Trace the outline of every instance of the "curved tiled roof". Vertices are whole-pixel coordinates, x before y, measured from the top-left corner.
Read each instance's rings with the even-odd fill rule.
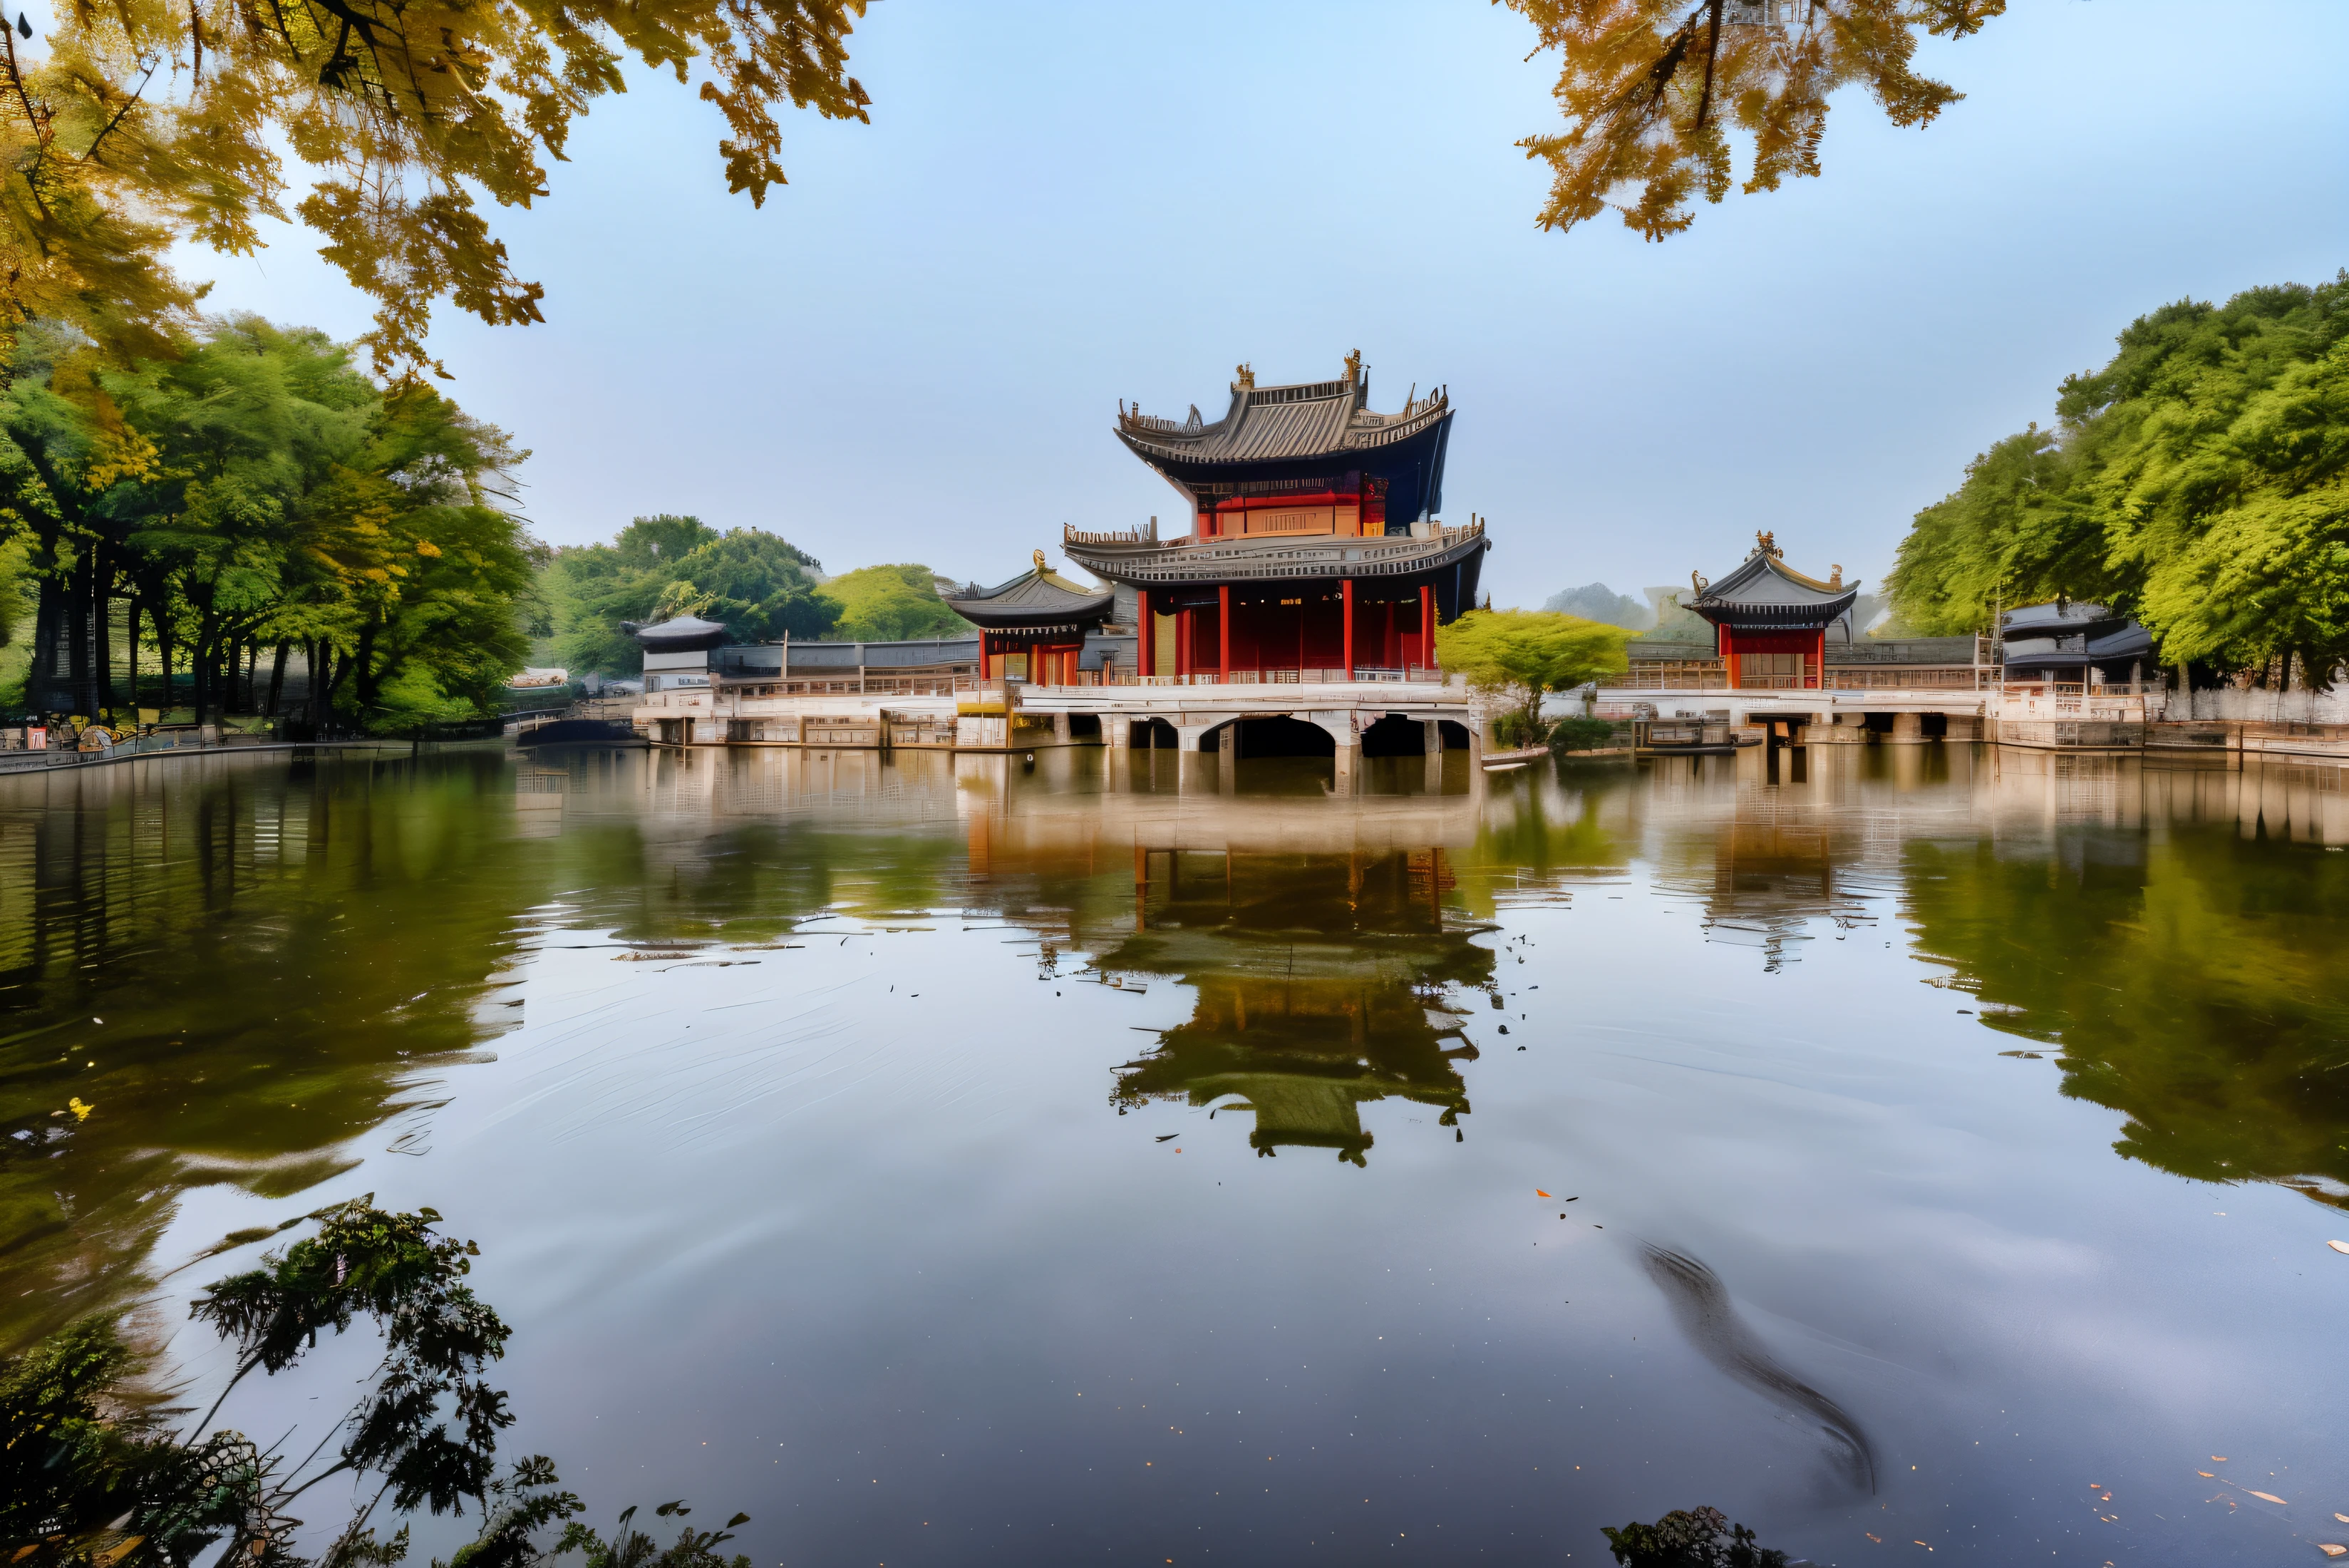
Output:
[[[1785,566],[1774,549],[1764,542],[1724,578],[1708,584],[1684,605],[1711,622],[1747,628],[1824,626],[1848,612],[1857,597],[1858,582],[1821,581]]]
[[[975,625],[992,629],[1067,625],[1096,621],[1107,617],[1114,603],[1112,591],[1089,589],[1062,576],[1042,565],[1040,559],[1032,569],[988,590],[945,596],[945,602]]]
[[[1379,414],[1367,409],[1367,379],[1339,379],[1274,387],[1236,384],[1227,414],[1211,424],[1200,421],[1195,407],[1184,423],[1121,410],[1116,434],[1139,457],[1190,462],[1255,462],[1320,457],[1372,449],[1409,438],[1442,421],[1449,413],[1448,392],[1440,387],[1427,398],[1413,400],[1400,414]]]
[[[649,652],[683,652],[717,647],[732,639],[732,633],[723,625],[686,615],[652,624],[622,622],[623,628],[633,635],[642,648]]]

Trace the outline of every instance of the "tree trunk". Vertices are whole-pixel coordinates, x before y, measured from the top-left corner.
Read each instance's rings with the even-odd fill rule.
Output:
[[[360,720],[362,726],[376,709],[379,688],[373,654],[377,628],[371,623],[363,627],[352,659],[356,670],[355,695],[361,711]]]
[[[200,725],[217,722],[217,669],[220,649],[219,623],[209,607],[200,607],[198,635],[191,650],[191,672],[194,678],[193,699],[196,721]]]
[[[66,642],[67,676],[65,696],[68,712],[87,718],[94,715],[90,659],[91,653],[88,613],[88,563],[86,547],[78,565],[62,586],[60,603]]]
[[[28,672],[26,698],[27,709],[42,714],[55,710],[58,704],[55,684],[62,596],[52,574],[44,573],[38,582],[36,627],[32,659]]]
[[[140,706],[139,686],[139,624],[142,601],[135,593],[127,599],[126,626],[126,656],[128,682],[132,722],[136,724]]]
[[[264,712],[273,718],[277,714],[288,661],[290,644],[283,639],[275,644],[270,683]]]
[[[111,641],[109,619],[110,606],[106,563],[100,559],[100,546],[94,544],[88,547],[91,561],[88,574],[91,629],[91,713],[101,721],[109,716],[114,704],[111,663]]]

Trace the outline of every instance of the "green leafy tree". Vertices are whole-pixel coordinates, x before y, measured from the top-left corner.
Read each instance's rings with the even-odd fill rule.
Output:
[[[2349,273],[2324,286],[2253,288],[2220,306],[2184,300],[2137,320],[2120,335],[2118,354],[2102,369],[2068,378],[2059,390],[2057,431],[2026,430],[1976,459],[1957,493],[1919,514],[1888,583],[1899,614],[1922,632],[1959,632],[1987,626],[1995,607],[2064,597],[2104,601],[2136,616],[2159,637],[2165,660],[2286,673],[2294,665],[2321,684],[2349,657]]]
[[[1464,674],[1475,690],[1505,697],[1517,705],[1516,732],[1531,743],[1545,734],[1538,711],[1544,696],[1628,670],[1627,630],[1555,612],[1514,610],[1473,610],[1436,631],[1437,657],[1444,669]]]
[[[641,670],[641,649],[622,625],[693,613],[723,622],[745,641],[775,640],[784,636],[822,637],[837,613],[816,587],[814,558],[776,535],[754,529],[738,529],[722,535],[691,516],[660,514],[635,519],[612,544],[564,547],[554,552],[545,576],[558,659],[573,671],[627,675]]]
[[[316,1231],[209,1288],[191,1308],[234,1347],[235,1369],[212,1408],[183,1435],[134,1386],[154,1369],[107,1315],[82,1319],[0,1365],[0,1532],[25,1568],[184,1568],[201,1559],[288,1568],[390,1568],[408,1555],[409,1526],[381,1535],[373,1518],[388,1499],[391,1514],[480,1512],[477,1536],[453,1554],[449,1568],[537,1568],[577,1550],[589,1568],[748,1568],[715,1551],[748,1516],[737,1513],[720,1532],[685,1530],[667,1550],[629,1527],[631,1507],[610,1541],[572,1521],[582,1510],[544,1456],[529,1456],[499,1475],[493,1460],[498,1434],[513,1421],[503,1393],[481,1380],[511,1337],[502,1319],[465,1283],[477,1246],[440,1234],[433,1210],[392,1214],[362,1198],[289,1222],[283,1230],[314,1221]],[[363,1323],[381,1337],[384,1351],[351,1408],[299,1462],[234,1432],[203,1432],[246,1376],[291,1372],[323,1336],[339,1336]],[[295,1551],[290,1508],[305,1491],[339,1475],[359,1481],[352,1516],[315,1561]],[[680,1501],[661,1505],[658,1516],[682,1518],[692,1511]],[[540,1544],[541,1531],[568,1523],[553,1546]]]
[[[1749,1527],[1732,1523],[1717,1508],[1703,1507],[1688,1511],[1672,1511],[1652,1524],[1635,1521],[1619,1529],[1601,1527],[1616,1563],[1625,1568],[1784,1568],[1789,1560],[1785,1552],[1758,1546],[1755,1534]]]
[[[733,530],[694,549],[676,563],[676,575],[653,609],[656,617],[689,613],[725,624],[743,641],[774,641],[786,637],[820,638],[830,628],[838,613],[834,601],[821,592],[809,568],[817,566],[815,560],[777,535],[748,528]]]
[[[859,641],[883,641],[971,636],[973,626],[946,605],[936,587],[936,575],[926,566],[907,564],[865,566],[826,581],[821,592],[837,607],[839,637]]]
[[[641,650],[620,623],[653,619],[655,608],[674,576],[675,562],[719,535],[695,517],[667,514],[636,518],[612,543],[557,548],[547,572],[557,659],[575,674],[592,671],[616,675],[635,673],[641,669]]]

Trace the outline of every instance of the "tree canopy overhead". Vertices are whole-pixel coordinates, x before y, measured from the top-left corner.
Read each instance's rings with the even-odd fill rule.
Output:
[[[10,319],[67,319],[119,352],[159,352],[196,296],[165,265],[164,247],[183,237],[239,255],[258,248],[260,219],[281,216],[288,190],[308,183],[293,213],[326,241],[321,253],[377,303],[370,344],[378,371],[430,363],[424,348],[432,302],[442,296],[490,324],[539,321],[542,286],[516,276],[475,199],[526,207],[548,192],[543,159],[564,160],[572,125],[599,96],[624,90],[630,63],[701,77],[698,97],[719,108],[728,130],[719,147],[730,188],[759,203],[783,177],[776,109],[784,99],[830,119],[866,119],[867,93],[846,71],[846,41],[867,0],[123,0],[119,5],[63,6],[45,55],[10,36],[0,53],[0,146],[7,160],[0,221]]]
[[[2288,659],[2319,682],[2349,659],[2349,272],[2326,285],[2252,288],[2219,306],[2182,300],[2131,323],[2106,368],[2066,379],[2059,391],[2057,429],[2029,428],[1976,457],[1957,492],[1919,513],[1887,584],[1904,619],[1926,634],[1986,628],[1996,607],[2061,598],[2101,600],[2135,616],[2160,639],[2164,661],[2246,670]]]
[[[1863,87],[1897,126],[1924,126],[1963,95],[1912,69],[1920,36],[1966,36],[2005,10],[2005,0],[1496,0],[1526,17],[1537,29],[1536,53],[1556,49],[1562,61],[1553,93],[1568,123],[1564,130],[1526,137],[1517,144],[1551,167],[1553,186],[1537,220],[1544,229],[1568,229],[1610,208],[1652,242],[1690,227],[1693,196],[1718,203],[1735,182],[1731,132],[1751,138],[1752,154],[1744,192],[1775,191],[1785,179],[1816,175],[1830,97],[1847,85]]]

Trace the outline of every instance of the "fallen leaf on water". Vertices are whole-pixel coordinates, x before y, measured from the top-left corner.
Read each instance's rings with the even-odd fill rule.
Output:
[[[1871,1542],[1876,1542],[1881,1544],[1881,1538],[1871,1532],[1863,1532]]]
[[[2261,1491],[2246,1489],[2251,1495],[2281,1506],[2288,1506],[2285,1500],[2272,1494]]]
[[[2198,1475],[2207,1479],[2215,1479],[2214,1472],[2198,1471]]]
[[[2338,1557],[2349,1554],[2349,1547],[2330,1543],[2316,1543],[2319,1550],[2330,1557]]]
[[[2336,1511],[2333,1516],[2339,1521],[2349,1523],[2349,1514],[2344,1514]]]
[[[1549,1198],[1551,1194],[1541,1189],[1537,1189],[1537,1195],[1546,1198]]]
[[[2345,1242],[2336,1240],[2332,1240],[2327,1242],[2328,1247],[2339,1252],[2349,1253],[2349,1242]]]
[[[2228,1462],[2227,1458],[2223,1456],[2210,1456],[2212,1462]]]
[[[86,1103],[78,1096],[70,1097],[68,1107],[76,1116],[77,1121],[85,1120],[95,1108],[93,1105]]]

